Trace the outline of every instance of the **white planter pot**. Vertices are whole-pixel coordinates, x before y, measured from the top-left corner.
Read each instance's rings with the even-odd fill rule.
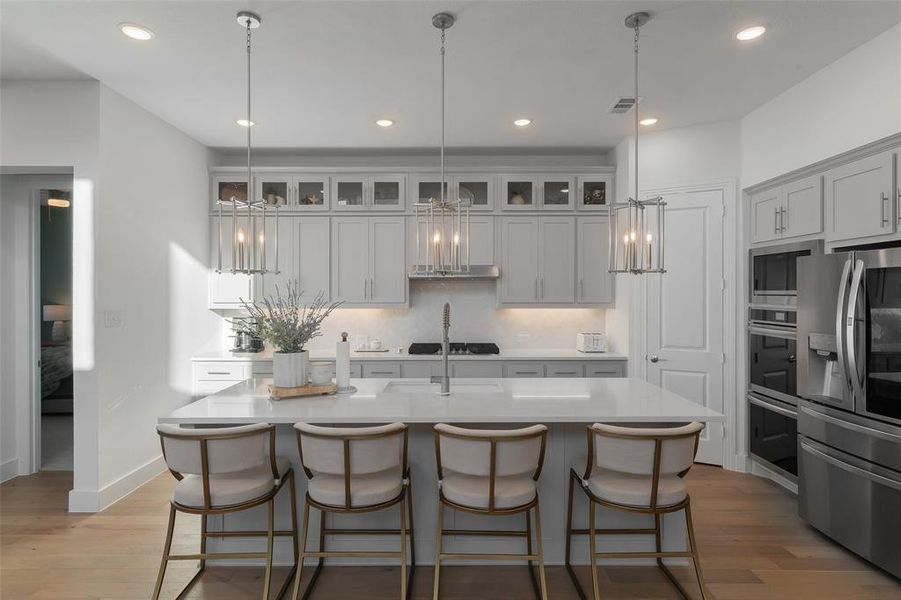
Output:
[[[299,353],[279,353],[277,352],[273,354],[273,364],[274,386],[279,387],[288,388],[306,385],[308,380],[307,371],[307,367],[309,359],[309,354],[307,350]]]

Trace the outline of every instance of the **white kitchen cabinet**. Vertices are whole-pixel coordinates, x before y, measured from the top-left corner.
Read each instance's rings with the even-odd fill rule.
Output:
[[[270,206],[279,206],[280,210],[292,212],[313,211],[327,211],[329,207],[330,180],[328,175],[315,174],[277,173],[256,173],[254,177],[255,200],[262,200]]]
[[[294,275],[298,281],[300,289],[304,292],[303,299],[308,302],[314,299],[319,292],[323,292],[326,299],[330,298],[330,280],[331,272],[329,259],[331,244],[331,236],[330,219],[326,217],[301,217],[292,220],[294,224],[293,231],[294,235],[293,244],[293,267]]]
[[[502,219],[501,232],[502,241],[501,246],[502,276],[499,282],[499,304],[572,304],[575,300],[575,219],[571,217],[507,217]]]
[[[453,378],[499,378],[503,377],[503,371],[502,364],[497,361],[487,361],[463,361],[451,363],[451,373]]]
[[[211,219],[211,232],[210,239],[211,243],[209,289],[209,309],[236,309],[242,307],[241,300],[253,301],[257,281],[255,276],[231,272],[234,232],[232,217],[223,217],[220,230],[219,218],[215,217]],[[217,273],[219,266],[219,240],[220,232],[222,237],[222,264],[223,272]],[[244,220],[239,217],[239,224]]]
[[[586,364],[585,369],[585,376],[591,378],[621,377],[625,376],[626,365],[625,361],[594,361]]]
[[[615,277],[608,272],[609,262],[609,216],[582,216],[577,221],[576,247],[577,279],[576,300],[577,304],[613,306],[614,302],[614,293]]]
[[[495,258],[495,217],[488,215],[473,213],[470,217],[470,265],[496,265]],[[415,266],[418,260],[424,261],[424,256],[420,258],[417,248],[417,242],[416,221],[415,217],[407,217],[407,258],[408,266]],[[425,228],[421,226],[419,243],[424,245]],[[460,259],[465,261],[465,255]]]
[[[348,304],[364,304],[368,301],[369,272],[369,217],[334,217],[332,221],[331,252],[331,297],[333,301],[341,301]]]
[[[373,361],[371,362],[364,362],[362,366],[362,378],[401,378],[401,365],[399,362],[379,361]]]
[[[545,376],[544,364],[536,362],[508,362],[503,364],[503,378],[541,378]]]
[[[246,171],[243,175],[239,173],[221,173],[212,175],[210,188],[211,192],[211,212],[217,212],[219,208],[218,205],[219,201],[223,202],[222,209],[223,213],[231,213],[231,202],[236,199],[240,201],[246,201],[247,195],[247,179]]]
[[[766,242],[779,239],[781,234],[780,222],[781,212],[783,208],[783,194],[780,186],[753,194],[750,199],[752,232],[751,237],[752,243]]]
[[[557,361],[546,364],[545,368],[545,377],[569,378],[584,377],[585,369],[583,363],[572,361]]]
[[[403,217],[334,217],[332,221],[332,253],[331,276],[333,301],[342,301],[349,305],[399,305],[407,302],[407,293],[405,235],[405,221]]]
[[[520,175],[502,175],[501,178],[501,208],[504,210],[537,210],[538,206],[537,202],[538,198],[538,177],[521,173]]]
[[[614,185],[614,174],[584,174],[576,177],[577,185],[575,203],[578,210],[583,211],[607,211],[614,198],[613,183]]]
[[[296,239],[295,232],[296,218],[280,216],[278,221],[276,238],[276,222],[275,217],[267,217],[265,235],[261,230],[257,235],[264,235],[267,240],[265,262],[267,268],[274,271],[278,268],[278,273],[273,272],[262,275],[256,277],[258,284],[255,291],[257,300],[267,296],[286,293],[288,282],[298,277],[297,272],[296,252],[293,250]],[[276,264],[276,239],[278,244],[277,255],[278,259]]]
[[[374,217],[369,219],[370,275],[368,302],[378,304],[401,304],[406,302],[407,289],[405,235],[405,222],[403,217]]]
[[[495,186],[495,177],[489,173],[445,173],[446,197],[452,199],[470,200],[472,212],[492,210],[494,206]],[[412,178],[409,195],[409,208],[413,209],[413,204],[417,202],[426,202],[433,198],[440,198],[440,173],[427,173],[417,175]]]
[[[539,302],[538,288],[539,270],[539,219],[535,217],[508,217],[501,220],[501,277],[498,282],[499,296],[499,303],[534,304]]]
[[[360,210],[385,210],[392,211],[403,210],[405,206],[405,190],[406,176],[402,174],[376,174],[372,175],[344,175],[331,177],[331,188],[332,208],[337,211]]]
[[[539,221],[539,302],[551,304],[566,304],[575,302],[575,220],[571,217],[542,217]]]
[[[567,175],[543,175],[538,178],[539,207],[544,210],[572,210],[574,205],[573,201],[574,195],[574,182],[573,178]]]
[[[823,232],[823,179],[821,175],[815,175],[787,184],[783,186],[783,210],[781,214],[781,236],[784,238],[818,234]]]
[[[826,241],[848,240],[895,233],[896,217],[894,213],[894,155],[890,152],[884,152],[837,167],[826,172],[825,178],[826,218]]]

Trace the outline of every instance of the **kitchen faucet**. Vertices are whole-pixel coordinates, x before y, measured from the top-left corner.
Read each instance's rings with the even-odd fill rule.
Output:
[[[443,310],[443,335],[442,350],[443,376],[432,376],[430,380],[433,383],[441,383],[441,388],[439,394],[443,396],[450,395],[449,359],[450,347],[449,338],[450,316],[450,304],[445,302]]]

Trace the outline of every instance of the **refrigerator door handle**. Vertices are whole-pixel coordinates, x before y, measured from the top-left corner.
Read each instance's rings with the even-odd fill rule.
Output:
[[[855,400],[855,406],[864,399],[863,383],[859,375],[857,350],[855,345],[857,326],[855,317],[859,294],[862,284],[862,279],[864,268],[863,260],[856,260],[852,277],[851,286],[848,297],[846,316],[846,333],[845,338],[848,374],[847,374],[851,382]]]
[[[846,386],[851,390],[850,376],[845,355],[845,335],[846,331],[845,322],[845,302],[847,298],[847,290],[851,271],[852,261],[849,257],[843,267],[838,294],[836,314],[835,333],[836,337],[837,361],[844,377]]]

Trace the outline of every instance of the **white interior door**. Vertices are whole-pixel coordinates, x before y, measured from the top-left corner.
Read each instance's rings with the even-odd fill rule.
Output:
[[[720,189],[664,193],[666,203],[665,274],[647,276],[647,377],[650,382],[722,413],[724,392],[723,238],[724,192]],[[719,465],[723,464],[723,432],[721,424],[709,424],[702,433],[697,461]]]

